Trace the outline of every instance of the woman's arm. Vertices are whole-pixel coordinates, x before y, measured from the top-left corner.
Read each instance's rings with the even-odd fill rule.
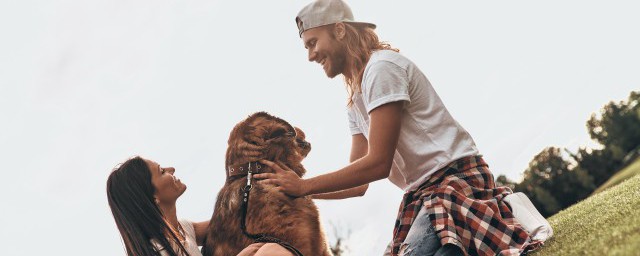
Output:
[[[263,160],[262,162],[276,170],[276,173],[266,173],[254,175],[259,179],[266,179],[259,182],[270,184],[274,184],[278,186],[281,191],[292,196],[301,196],[339,191],[359,186],[388,177],[399,137],[401,123],[402,109],[404,102],[400,101],[385,104],[376,108],[370,112],[370,131],[368,151],[366,155],[347,166],[337,171],[318,176],[308,179],[301,179],[287,167]]]
[[[210,219],[206,221],[200,222],[193,222],[194,229],[196,237],[196,241],[198,246],[203,246],[205,242],[204,240],[209,228]]]
[[[369,184],[368,183],[361,186],[340,191],[327,193],[317,194],[312,195],[312,199],[342,199],[354,197],[358,197],[362,196],[366,193]],[[350,161],[351,163],[363,157],[367,154],[368,150],[368,142],[366,138],[363,134],[356,134],[352,136],[352,143],[350,157]]]

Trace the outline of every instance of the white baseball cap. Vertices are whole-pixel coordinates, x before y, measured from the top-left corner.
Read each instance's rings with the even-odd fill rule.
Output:
[[[298,14],[296,18],[296,23],[298,27],[300,37],[305,30],[331,24],[342,22],[355,23],[363,24],[372,28],[376,28],[376,25],[372,23],[360,22],[355,21],[350,7],[342,0],[316,0],[303,8]]]

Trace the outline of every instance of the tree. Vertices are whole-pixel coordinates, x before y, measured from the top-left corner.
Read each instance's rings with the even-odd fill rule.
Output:
[[[588,132],[591,138],[610,150],[614,158],[621,160],[630,152],[635,149],[640,145],[640,91],[632,91],[627,101],[621,101],[617,103],[612,101],[605,105],[599,114],[593,114],[587,123]]]
[[[533,204],[544,217],[548,217],[552,215],[562,209],[556,199],[554,195],[553,195],[542,187],[536,185],[532,185],[529,180],[523,180],[522,182],[515,185],[514,191],[521,192],[527,195]]]
[[[497,187],[508,187],[514,190],[516,183],[510,180],[504,175],[499,175],[496,179],[496,181],[495,182]]]
[[[589,196],[596,187],[593,182],[593,178],[585,171],[576,167],[557,176],[553,181],[554,187],[551,191],[555,195],[558,202],[562,209],[566,208]]]
[[[562,153],[563,152],[560,148],[552,147],[547,147],[535,156],[530,162],[528,167],[524,173],[524,179],[530,181],[534,185],[540,186],[546,189],[551,188],[553,179],[564,172],[568,171],[570,163],[563,158]]]
[[[572,154],[573,159],[578,163],[578,167],[591,175],[595,186],[599,186],[605,182],[622,167],[625,162],[633,159],[626,159],[624,157],[637,150],[640,144],[640,91],[632,91],[626,101],[614,102],[612,101],[605,105],[598,114],[593,114],[587,122],[588,131],[591,138],[602,145],[603,149],[594,149],[580,148],[577,153]]]
[[[549,147],[544,149],[534,157],[525,171],[523,181],[515,186],[515,191],[523,192],[529,196],[533,203],[541,212],[545,216],[549,216],[566,207],[570,206],[578,201],[587,197],[595,188],[592,177],[585,171],[577,167],[563,155],[564,151],[559,148],[553,147]]]
[[[622,165],[622,159],[614,158],[614,152],[607,148],[599,149],[595,149],[580,148],[576,154],[572,154],[573,159],[578,163],[578,167],[586,172],[593,177],[593,182],[596,187],[600,186],[610,178]]]
[[[640,154],[640,91],[632,91],[627,101],[610,102],[597,114],[593,114],[587,122],[588,131],[591,138],[602,145],[602,149],[594,149],[580,148],[575,154],[568,151],[553,147],[546,148],[534,157],[525,171],[522,182],[515,184],[509,181],[503,176],[499,176],[495,183],[502,185],[513,186],[514,191],[523,192],[529,196],[533,203],[544,216],[548,216],[585,198],[598,186],[605,182],[627,162]]]

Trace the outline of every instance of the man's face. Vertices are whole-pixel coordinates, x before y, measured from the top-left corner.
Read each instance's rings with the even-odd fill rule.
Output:
[[[302,34],[302,39],[305,47],[308,51],[308,57],[309,61],[314,61],[321,64],[326,74],[329,78],[333,78],[339,74],[344,74],[346,65],[345,50],[343,43],[335,39],[332,33],[333,24],[325,26],[314,28],[307,30]]]

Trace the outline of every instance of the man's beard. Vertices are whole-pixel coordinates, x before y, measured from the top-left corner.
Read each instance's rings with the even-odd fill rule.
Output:
[[[333,78],[338,75],[341,74],[345,75],[344,74],[346,63],[346,55],[345,53],[346,49],[341,43],[337,42],[336,43],[340,44],[340,46],[336,51],[332,51],[329,58],[331,64],[330,68],[326,73],[329,78]]]

